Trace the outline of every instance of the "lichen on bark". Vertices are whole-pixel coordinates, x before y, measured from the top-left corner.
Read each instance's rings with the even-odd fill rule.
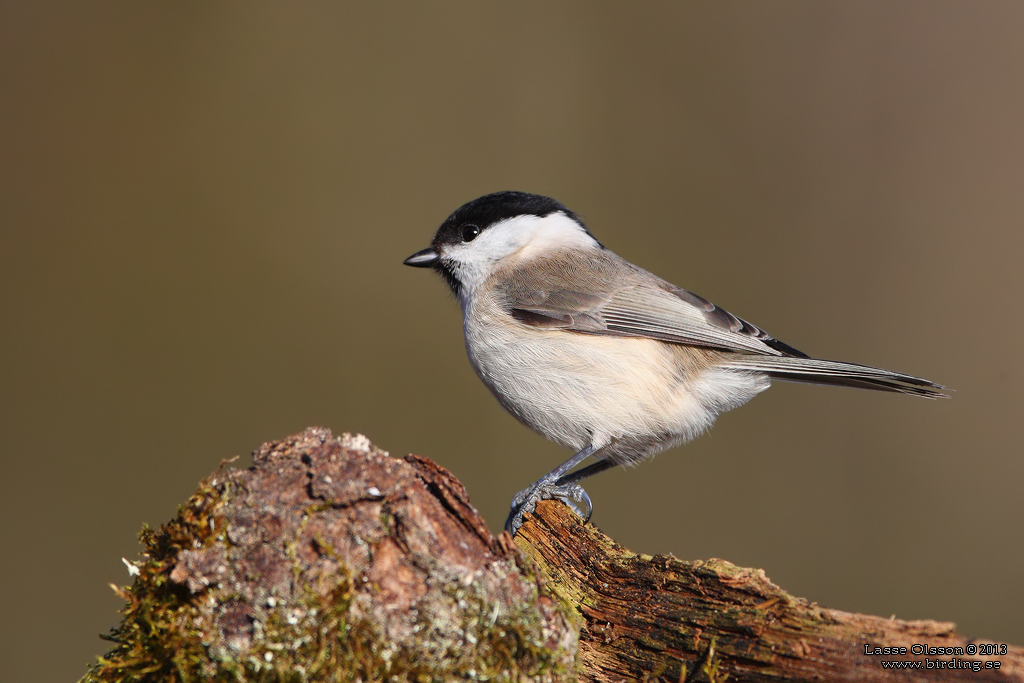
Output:
[[[444,470],[420,458],[393,459],[361,437],[332,437],[327,429],[311,429],[285,441],[267,444],[254,454],[254,467],[244,471],[222,465],[165,526],[141,532],[144,551],[132,586],[116,589],[127,602],[122,623],[107,636],[115,647],[92,666],[82,683],[122,681],[312,681],[575,680],[578,619],[550,596],[543,581],[514,546],[491,535],[470,506],[462,486]]]
[[[963,637],[947,622],[898,620],[828,609],[792,595],[770,581],[763,570],[738,567],[722,560],[689,561],[631,553],[556,501],[540,502],[513,542],[508,534],[491,535],[458,481],[448,471],[421,457],[390,458],[363,437],[334,437],[325,429],[313,429],[257,450],[253,467],[242,471],[222,465],[165,526],[143,530],[144,558],[131,566],[135,584],[118,590],[127,602],[122,623],[108,636],[115,646],[91,668],[83,683],[219,681],[251,682],[508,680],[617,682],[624,680],[688,682],[852,680],[890,683],[909,680],[1024,681],[1024,648],[1004,645],[998,654],[972,646],[991,642]],[[942,647],[946,656],[909,656],[921,669],[889,669],[863,651],[867,643],[913,648],[916,642]]]

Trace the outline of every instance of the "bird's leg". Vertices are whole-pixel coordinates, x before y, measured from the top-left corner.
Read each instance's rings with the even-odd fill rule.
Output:
[[[525,514],[534,512],[537,502],[548,499],[559,499],[585,521],[589,520],[593,508],[589,497],[585,491],[577,482],[583,478],[606,468],[602,467],[598,468],[601,462],[596,463],[573,474],[569,474],[572,469],[596,452],[599,449],[592,444],[584,448],[555,469],[529,487],[516,494],[512,500],[510,513],[505,525],[506,529],[514,536],[523,524]]]
[[[609,459],[602,459],[576,471],[564,475],[557,480],[557,485],[563,485],[574,484],[584,479],[604,471],[616,465],[615,462]]]

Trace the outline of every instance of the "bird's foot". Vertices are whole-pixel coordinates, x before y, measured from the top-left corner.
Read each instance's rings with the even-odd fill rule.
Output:
[[[561,501],[586,523],[590,519],[593,509],[591,499],[584,489],[578,484],[557,484],[555,480],[546,478],[540,480],[530,487],[519,492],[512,499],[510,514],[506,521],[505,528],[514,537],[523,523],[525,514],[531,514],[535,511],[536,505],[540,500],[556,499]]]

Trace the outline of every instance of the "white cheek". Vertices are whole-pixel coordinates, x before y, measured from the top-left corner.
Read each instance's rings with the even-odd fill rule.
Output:
[[[574,220],[559,212],[544,217],[530,216],[520,216],[503,221],[487,228],[474,241],[445,247],[444,256],[453,261],[467,296],[484,282],[498,262],[510,263],[514,260],[525,259],[556,250],[599,248],[599,244]]]

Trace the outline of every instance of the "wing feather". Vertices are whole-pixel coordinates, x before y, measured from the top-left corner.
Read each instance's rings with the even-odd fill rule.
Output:
[[[606,250],[595,250],[591,252],[561,254],[557,257],[533,259],[510,272],[503,273],[498,293],[502,306],[519,321],[534,326],[591,334],[649,338],[667,342],[764,355],[802,357],[806,355],[776,340],[762,330],[688,291],[673,285],[635,266]]]
[[[515,319],[532,326],[590,334],[649,338],[667,342],[723,350],[720,365],[738,370],[763,373],[775,379],[881,390],[934,398],[945,397],[944,387],[922,378],[857,364],[815,359],[771,337],[766,332],[698,296],[655,277],[604,249],[592,254],[565,254],[553,259],[536,259],[501,278],[500,302]]]

